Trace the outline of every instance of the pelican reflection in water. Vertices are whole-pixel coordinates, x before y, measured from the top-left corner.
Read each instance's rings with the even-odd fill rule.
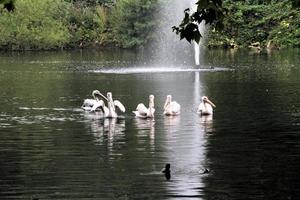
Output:
[[[99,143],[103,143],[105,140],[106,137],[109,144],[109,146],[112,146],[115,139],[124,136],[125,128],[125,121],[124,119],[112,118],[103,118],[103,115],[102,115],[98,113],[87,113],[83,116],[85,116],[86,120],[85,119],[86,125],[89,125],[91,132],[95,138],[96,142]]]
[[[144,120],[146,119],[136,118],[134,120],[138,131],[138,135],[140,136],[144,136],[149,137],[150,141],[149,142],[151,146],[151,148],[154,148],[155,138],[155,121],[151,120],[153,119]]]
[[[200,118],[200,122],[201,128],[203,128],[204,133],[209,134],[213,132],[213,115],[202,115]]]

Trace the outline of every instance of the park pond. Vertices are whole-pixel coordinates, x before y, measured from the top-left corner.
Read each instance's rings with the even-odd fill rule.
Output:
[[[216,199],[296,199],[300,194],[299,184],[300,150],[300,50],[286,50],[259,53],[244,51],[203,50],[200,66],[195,66],[189,57],[172,60],[168,62],[160,62],[143,51],[108,50],[102,51],[80,51],[9,53],[1,53],[0,59],[0,199],[162,199],[201,199],[205,200]],[[104,93],[111,91],[114,98],[120,100],[126,106],[126,112],[116,119],[103,119],[100,115],[83,111],[80,107],[84,99],[91,98],[91,93],[95,88]],[[135,118],[133,112],[139,102],[147,104],[149,94],[155,95],[155,120],[143,120]],[[208,96],[216,105],[213,117],[201,117],[195,113],[203,95]],[[163,116],[163,105],[168,93],[181,105],[181,115],[174,117]],[[171,178],[168,182],[161,171],[167,162],[171,164]]]

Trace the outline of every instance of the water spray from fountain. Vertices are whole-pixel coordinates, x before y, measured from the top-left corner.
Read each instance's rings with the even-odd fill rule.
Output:
[[[186,8],[190,8],[192,12],[196,11],[198,5],[194,4],[198,1],[196,0],[173,0],[162,4],[162,8],[159,14],[159,20],[161,24],[159,29],[157,33],[158,37],[157,40],[157,44],[154,48],[156,53],[156,59],[159,63],[163,64],[180,65],[200,65],[200,45],[195,42],[192,43],[192,49],[190,44],[184,40],[180,40],[178,35],[173,32],[171,27],[176,26],[180,23],[184,16],[184,11]],[[199,29],[202,36],[204,35],[204,24],[199,24]]]
[[[196,43],[198,42],[193,41],[194,45],[194,53],[195,65],[200,65],[200,44]],[[197,10],[196,0],[192,0],[191,3],[191,7],[190,5],[192,13],[196,12]],[[205,26],[203,22],[200,24],[198,24],[198,28],[202,36],[204,35],[204,32]]]

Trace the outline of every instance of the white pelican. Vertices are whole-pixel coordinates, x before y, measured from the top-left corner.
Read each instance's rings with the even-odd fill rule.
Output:
[[[197,110],[197,114],[198,113],[202,115],[212,115],[213,113],[213,107],[216,107],[208,98],[207,96],[203,96],[202,99],[202,101],[199,106]]]
[[[137,105],[136,111],[133,111],[133,113],[134,113],[136,117],[143,118],[154,118],[154,111],[155,113],[154,104],[154,95],[150,95],[149,98],[149,108],[148,108],[143,104],[141,103]]]
[[[94,99],[85,99],[81,107],[83,110],[87,111],[91,111],[94,106],[100,103],[101,103],[102,100],[99,100],[98,96],[99,98],[99,96],[104,97],[106,97],[100,93],[99,90],[93,90],[92,94],[93,98]]]
[[[116,107],[117,107],[121,110],[119,111],[125,112],[125,108],[123,104],[118,100],[113,100],[111,91],[110,93],[109,91],[107,94],[107,98],[108,106],[106,107],[103,102],[103,104],[99,104],[99,107],[102,108],[104,113],[104,117],[111,118],[117,118],[118,116],[117,112],[116,111]],[[97,108],[92,108],[95,109]]]
[[[170,116],[172,116],[180,114],[180,106],[176,101],[172,101],[172,97],[171,95],[167,95],[167,98],[164,105],[164,114]]]

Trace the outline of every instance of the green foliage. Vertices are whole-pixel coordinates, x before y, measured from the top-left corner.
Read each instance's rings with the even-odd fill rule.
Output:
[[[37,49],[51,49],[76,47],[94,44],[100,39],[105,25],[101,17],[106,17],[101,11],[101,6],[92,7],[77,7],[72,4],[62,0],[20,0],[16,1],[16,12],[10,13],[5,10],[0,10],[0,49],[24,50]]]
[[[119,0],[116,4],[111,13],[109,21],[111,26],[112,31],[114,40],[117,45],[127,48],[132,47],[139,47],[144,45],[152,39],[155,26],[155,17],[157,2],[157,0]]]
[[[188,9],[184,10],[185,14],[184,18],[179,26],[177,28],[176,26],[172,27],[175,32],[180,35],[180,39],[181,39],[185,38],[189,43],[193,40],[197,42],[198,43],[200,42],[201,34],[198,28],[198,24],[199,24],[203,21],[207,24],[214,24],[216,28],[221,29],[223,26],[222,21],[223,23],[224,14],[224,10],[222,6],[222,0],[198,0],[196,4],[197,4],[197,10],[192,12]]]
[[[67,9],[67,5],[62,4],[60,0],[46,0],[42,1],[36,0],[18,0],[16,3],[16,9],[14,13],[10,13],[4,10],[1,10],[0,25],[0,47],[8,49],[43,49],[60,48],[64,46],[69,40],[69,34],[67,29],[61,21],[63,9]]]
[[[291,7],[290,1],[286,0],[278,2],[277,1],[273,1],[269,4],[261,2],[257,4],[239,1],[239,2],[225,1],[223,5],[227,11],[227,16],[223,19],[224,28],[221,30],[211,30],[209,43],[210,46],[230,46],[235,45],[248,47],[252,43],[258,43],[262,46],[267,46],[268,41],[272,41],[273,44],[279,47],[289,46],[296,47],[300,47],[300,11]]]
[[[15,7],[15,1],[17,0],[0,0],[0,4],[3,4],[5,9],[10,12],[14,11]]]
[[[81,7],[87,7],[100,5],[109,7],[115,4],[116,0],[66,0],[66,1],[77,5]]]
[[[263,24],[264,28],[256,28],[261,26],[261,24],[255,24],[255,20],[261,17],[260,21],[272,14],[268,11],[275,11],[275,13],[280,15],[282,13],[276,13],[279,10],[272,7],[284,6],[283,7],[289,10],[300,7],[300,0],[235,0],[237,1],[229,0],[197,0],[197,10],[192,12],[188,9],[185,10],[185,15],[180,25],[173,27],[173,31],[180,35],[180,39],[185,38],[189,43],[193,40],[199,43],[201,37],[202,37],[198,29],[197,25],[204,21],[206,24],[210,24],[213,28],[212,36],[216,32],[222,32],[226,34],[217,36],[231,42],[235,39],[241,40],[237,43],[245,43],[249,39],[258,41],[261,40],[265,40],[262,38],[268,37],[269,33],[264,30],[268,25]],[[295,31],[289,35],[293,37],[298,35],[298,31]],[[230,37],[232,33],[234,35],[238,34],[241,36],[236,38]],[[230,32],[229,34],[225,33],[225,30]],[[251,38],[252,35],[255,38]],[[216,41],[218,44],[220,41]],[[245,31],[238,31],[243,30]]]
[[[105,26],[105,18],[104,20],[105,15],[102,10],[100,6],[96,6],[95,8],[85,7],[77,7],[71,6],[73,7],[70,7],[66,22],[69,29],[71,35],[70,40],[69,46],[86,46],[98,41],[100,38]]]

